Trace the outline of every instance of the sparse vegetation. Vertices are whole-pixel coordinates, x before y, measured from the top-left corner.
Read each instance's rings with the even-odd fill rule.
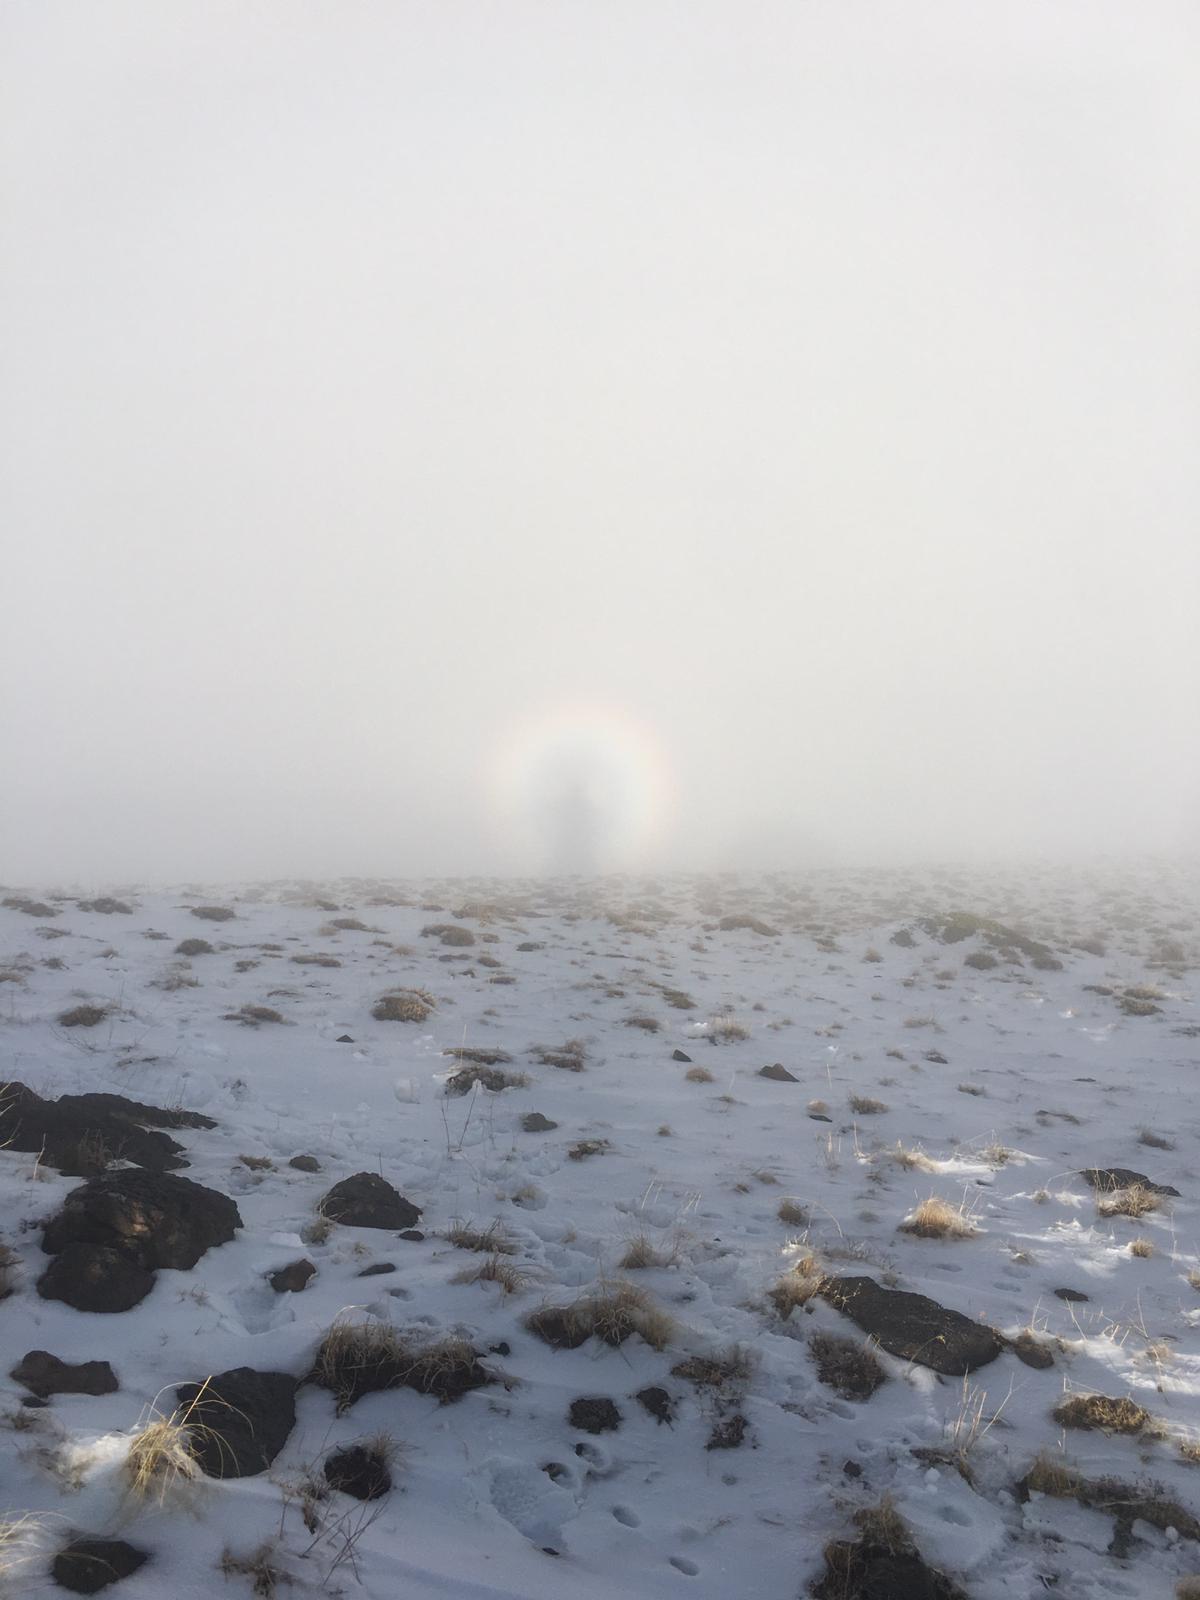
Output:
[[[675,1331],[674,1320],[654,1302],[646,1292],[629,1283],[619,1280],[599,1286],[565,1306],[546,1306],[526,1318],[526,1327],[545,1342],[559,1348],[576,1348],[592,1336],[611,1346],[618,1346],[635,1334],[654,1349],[662,1350],[670,1343]]]
[[[402,989],[389,992],[380,998],[372,1008],[372,1017],[378,1021],[412,1023],[423,1023],[429,1018],[434,1008],[432,997],[419,990]]]
[[[956,1208],[937,1196],[930,1196],[919,1204],[909,1217],[900,1223],[898,1230],[918,1237],[928,1239],[964,1239],[974,1237],[978,1231],[967,1218],[961,1208]]]

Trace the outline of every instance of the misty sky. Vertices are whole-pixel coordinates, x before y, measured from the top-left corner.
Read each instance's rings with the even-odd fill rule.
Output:
[[[1193,850],[1200,841],[1200,551],[1196,449],[1200,428],[1200,14],[1190,0],[786,0],[388,0],[8,0],[0,11],[1,428],[0,879],[12,883],[666,865],[789,865],[811,859]]]

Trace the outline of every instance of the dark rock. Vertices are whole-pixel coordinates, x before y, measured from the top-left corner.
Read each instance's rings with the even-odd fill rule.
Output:
[[[675,1049],[672,1054],[672,1060],[682,1063],[691,1063],[693,1058],[679,1049]]]
[[[819,1122],[831,1124],[833,1119],[827,1115],[821,1113],[809,1112],[808,1116],[810,1120],[814,1120]]]
[[[211,1120],[191,1113],[174,1113],[111,1094],[65,1095],[54,1101],[45,1100],[22,1083],[9,1083],[0,1102],[0,1145],[21,1152],[38,1153],[43,1163],[70,1176],[90,1177],[103,1171],[117,1158],[157,1172],[186,1167],[182,1146],[162,1132],[149,1130],[144,1124],[163,1126],[216,1126]],[[185,1124],[182,1118],[197,1117]]]
[[[323,1469],[325,1479],[331,1488],[363,1501],[378,1499],[390,1491],[392,1484],[392,1477],[386,1460],[380,1452],[363,1445],[353,1445],[333,1452],[326,1458]]]
[[[321,1171],[321,1164],[314,1156],[307,1154],[301,1154],[291,1158],[288,1164],[290,1168],[307,1173],[316,1173]]]
[[[37,1283],[37,1293],[44,1299],[60,1301],[80,1311],[103,1313],[120,1313],[128,1310],[142,1301],[154,1288],[155,1274],[109,1246],[79,1242],[64,1245]]]
[[[536,941],[525,941],[520,943],[516,947],[517,951],[521,953],[528,953],[542,950],[544,947],[543,943]]]
[[[124,1169],[93,1178],[68,1194],[59,1213],[44,1229],[42,1248],[53,1255],[73,1244],[103,1245],[114,1249],[147,1270],[160,1268],[191,1269],[209,1248],[231,1241],[243,1221],[234,1202],[227,1196],[177,1175]]]
[[[1054,1356],[1049,1347],[1036,1339],[1028,1332],[1022,1332],[1012,1343],[1013,1351],[1021,1362],[1031,1368],[1041,1370],[1052,1368],[1055,1364]]]
[[[780,1063],[762,1066],[759,1071],[758,1076],[774,1081],[794,1083],[800,1081],[793,1075]]]
[[[674,1416],[674,1403],[668,1391],[660,1386],[648,1386],[637,1393],[635,1397],[639,1403],[660,1424],[672,1424]]]
[[[547,1118],[538,1111],[526,1113],[521,1119],[522,1130],[528,1133],[535,1133],[552,1131],[558,1127],[557,1123]]]
[[[234,919],[236,913],[231,909],[224,907],[207,905],[192,908],[191,914],[200,919],[215,922],[223,922]]]
[[[316,1272],[316,1267],[311,1261],[301,1258],[270,1274],[270,1284],[277,1293],[294,1293],[303,1291],[311,1278]]]
[[[51,1574],[58,1585],[72,1592],[84,1594],[93,1594],[139,1570],[148,1558],[147,1553],[122,1540],[80,1537],[74,1540],[55,1556]]]
[[[412,1227],[420,1220],[421,1210],[409,1202],[386,1180],[377,1174],[360,1172],[335,1184],[320,1201],[320,1212],[331,1220],[350,1226],[399,1230]]]
[[[1089,1303],[1090,1296],[1084,1292],[1061,1286],[1053,1291],[1056,1297],[1065,1302],[1072,1303]]]
[[[622,1419],[618,1408],[611,1399],[600,1397],[584,1397],[572,1401],[569,1408],[569,1422],[572,1427],[594,1434],[618,1430]]]
[[[11,1369],[10,1376],[38,1397],[64,1393],[98,1396],[118,1391],[118,1381],[108,1361],[95,1360],[79,1364],[70,1364],[43,1350],[31,1350]]]
[[[259,1372],[243,1366],[209,1378],[204,1385],[188,1384],[177,1387],[177,1400],[193,1430],[190,1450],[206,1475],[216,1478],[244,1477],[265,1471],[282,1449],[294,1426],[296,1379],[285,1373]]]
[[[993,1330],[920,1294],[883,1288],[867,1276],[828,1278],[818,1292],[878,1343],[888,1353],[946,1375],[961,1376],[993,1361],[1002,1353],[1005,1344]]]
[[[425,1235],[422,1231],[415,1229],[406,1229],[398,1233],[397,1238],[410,1242],[423,1242]]]
[[[852,1480],[856,1480],[862,1477],[863,1469],[861,1465],[851,1458],[844,1462],[842,1470],[844,1475]]]
[[[935,1049],[930,1049],[924,1053],[924,1060],[932,1064],[944,1065],[948,1064],[947,1058],[939,1051]]]
[[[356,1276],[360,1278],[365,1278],[390,1274],[398,1270],[393,1262],[379,1262],[370,1265],[360,1271]]]
[[[344,1043],[355,1043],[354,1039],[349,1034],[343,1034],[337,1038],[335,1042]]]
[[[1083,1169],[1081,1175],[1086,1183],[1096,1191],[1109,1192],[1140,1186],[1152,1193],[1170,1197],[1179,1197],[1181,1192],[1172,1186],[1158,1184],[1135,1170],[1121,1167]]]

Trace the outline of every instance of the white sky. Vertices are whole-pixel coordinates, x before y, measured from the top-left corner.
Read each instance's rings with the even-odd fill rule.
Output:
[[[580,861],[726,865],[902,855],[1176,851],[1200,844],[1200,551],[1196,444],[1200,429],[1200,11],[1188,0],[785,0],[473,0],[8,1],[0,12],[0,539],[0,878],[10,882],[560,866],[569,818],[600,817]],[[538,790],[569,759],[551,747],[505,787],[498,775],[520,727],[596,727],[573,789]]]

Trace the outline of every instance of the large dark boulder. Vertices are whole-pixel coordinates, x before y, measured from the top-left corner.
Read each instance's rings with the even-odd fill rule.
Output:
[[[114,1539],[81,1537],[74,1540],[55,1556],[52,1567],[53,1578],[59,1586],[75,1593],[92,1594],[137,1571],[148,1559],[147,1553],[122,1540]]]
[[[80,1311],[103,1313],[120,1313],[130,1309],[144,1299],[154,1287],[155,1274],[110,1246],[79,1242],[66,1243],[37,1282],[37,1293],[44,1299],[60,1301]]]
[[[97,1396],[115,1392],[120,1385],[108,1361],[95,1360],[78,1364],[69,1364],[45,1350],[32,1350],[27,1353],[18,1364],[11,1369],[10,1376],[32,1393],[42,1398],[62,1393]]]
[[[903,1360],[912,1361],[945,1375],[962,1376],[995,1360],[1006,1346],[995,1331],[920,1294],[885,1288],[866,1276],[828,1278],[818,1291],[833,1306],[879,1343],[882,1349]]]
[[[174,1170],[188,1165],[182,1154],[184,1147],[157,1128],[216,1125],[194,1113],[174,1113],[111,1094],[66,1095],[55,1101],[46,1100],[22,1083],[9,1083],[0,1094],[0,1146],[23,1152],[38,1153],[44,1164],[71,1176],[91,1176],[105,1170],[112,1161],[120,1159],[153,1171]]]
[[[323,1215],[333,1221],[351,1226],[396,1230],[411,1228],[420,1220],[421,1210],[406,1199],[387,1180],[376,1174],[360,1172],[335,1184],[320,1201],[320,1209]]]
[[[58,1215],[45,1227],[41,1246],[48,1254],[56,1254],[75,1243],[110,1247],[149,1272],[158,1268],[191,1269],[209,1248],[231,1241],[243,1223],[235,1203],[225,1195],[177,1175],[126,1169],[95,1177],[68,1194]]]
[[[216,1478],[244,1477],[265,1471],[282,1449],[294,1427],[296,1379],[285,1373],[256,1371],[245,1366],[210,1377],[204,1384],[181,1385],[175,1393],[190,1434],[190,1450],[206,1475]]]

